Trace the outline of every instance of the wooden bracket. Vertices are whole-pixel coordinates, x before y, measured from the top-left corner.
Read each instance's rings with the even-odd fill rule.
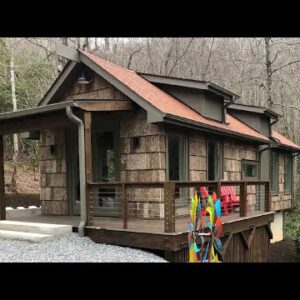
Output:
[[[227,238],[224,244],[223,245],[222,253],[222,257],[224,257],[230,241],[232,238],[233,234],[231,233],[230,232],[227,236],[226,234]]]
[[[244,232],[241,232],[239,233],[242,239],[243,243],[245,247],[245,248],[250,249],[251,247],[252,242],[255,232],[256,228],[254,225],[250,230],[252,231],[249,234],[247,239]]]

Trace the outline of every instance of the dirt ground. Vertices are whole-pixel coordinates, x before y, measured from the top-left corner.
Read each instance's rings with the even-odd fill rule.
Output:
[[[19,162],[18,165],[17,182],[18,194],[39,194],[40,192],[40,188],[39,184],[40,178],[39,170],[35,170],[35,175],[32,169],[25,163]],[[12,162],[10,161],[6,161],[4,166],[5,180],[5,184],[6,194],[10,194],[11,193],[10,189],[10,185],[13,168]]]
[[[270,245],[270,262],[276,263],[277,262],[300,262],[300,259],[296,252],[295,246],[295,242],[292,240],[284,240]]]

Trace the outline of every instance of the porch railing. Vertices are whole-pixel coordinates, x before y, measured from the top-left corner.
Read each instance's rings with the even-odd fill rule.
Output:
[[[89,182],[87,185],[87,202],[88,226],[94,226],[95,199],[99,199],[99,194],[104,193],[110,193],[102,191],[108,190],[109,191],[114,190],[114,198],[121,210],[117,217],[122,219],[122,229],[128,229],[128,219],[132,216],[131,212],[130,203],[128,192],[129,189],[147,189],[148,191],[152,189],[163,189],[162,201],[159,203],[164,205],[164,214],[160,221],[164,221],[164,232],[176,232],[175,223],[180,216],[176,216],[176,210],[180,206],[187,206],[188,203],[180,204],[179,190],[183,190],[188,191],[186,195],[186,199],[190,197],[190,192],[191,188],[199,190],[200,187],[205,187],[217,193],[220,198],[222,187],[226,186],[235,187],[237,196],[239,200],[238,208],[235,212],[235,216],[240,217],[246,217],[249,213],[251,206],[253,211],[268,212],[271,210],[270,181],[200,181],[160,181],[156,182]],[[98,192],[100,188],[102,192]],[[151,203],[151,196],[149,199]]]

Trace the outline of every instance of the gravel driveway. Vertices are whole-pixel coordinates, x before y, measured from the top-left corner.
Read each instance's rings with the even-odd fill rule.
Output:
[[[8,240],[0,239],[0,262],[166,262],[164,259],[153,254],[144,251],[123,247],[95,243],[88,237],[81,238],[75,232],[59,238],[42,243],[33,243],[25,241]]]

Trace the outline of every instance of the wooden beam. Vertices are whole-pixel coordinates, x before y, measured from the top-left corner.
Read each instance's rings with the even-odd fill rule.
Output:
[[[164,187],[164,222],[164,231],[167,232],[175,232],[175,183],[173,182],[165,182]]]
[[[228,247],[233,235],[231,232],[227,237],[226,241],[223,243],[222,256],[223,260],[226,253]]]
[[[0,136],[0,218],[1,220],[5,220],[6,218],[6,212],[5,193],[5,188],[4,169],[4,149],[3,136]]]
[[[53,128],[64,127],[71,125],[71,121],[67,119],[65,113],[50,114],[52,115],[34,117],[30,118],[31,117],[26,117],[20,120],[7,120],[0,122],[0,135],[3,135],[23,132],[30,131]]]
[[[87,101],[75,101],[74,103],[75,105],[83,110],[88,111],[126,111],[135,110],[137,106],[131,101],[123,100],[118,101],[118,100],[109,101],[101,100],[96,101],[98,102],[92,101],[94,102],[90,101],[86,100]]]
[[[85,138],[85,152],[86,174],[86,195],[87,217],[87,224],[90,226],[94,225],[93,224],[93,201],[91,195],[91,190],[90,186],[88,182],[92,181],[92,113],[90,112],[85,112],[84,115]]]

